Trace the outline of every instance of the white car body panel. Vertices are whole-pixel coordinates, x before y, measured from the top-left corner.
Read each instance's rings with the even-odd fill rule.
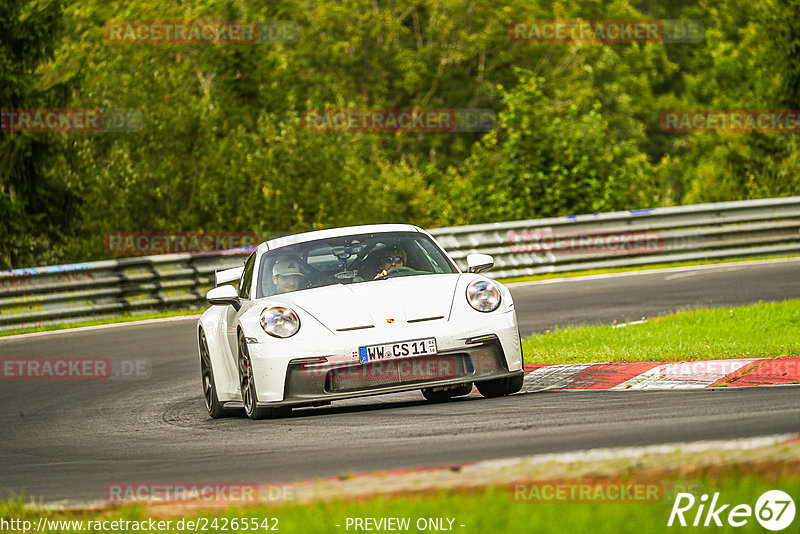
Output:
[[[236,311],[233,306],[212,306],[199,319],[198,326],[205,334],[209,348],[218,398],[221,403],[241,403],[237,357],[237,336],[240,329],[246,337],[259,406],[310,405],[350,397],[458,384],[473,380],[467,375],[429,381],[360,388],[356,391],[323,392],[313,380],[324,378],[324,371],[336,365],[360,370],[358,347],[434,337],[439,355],[473,361],[462,364],[473,369],[473,376],[483,380],[522,375],[523,364],[516,317],[511,295],[506,287],[493,280],[502,296],[499,308],[489,313],[480,312],[472,308],[466,300],[466,287],[474,280],[490,280],[479,274],[457,272],[391,278],[348,284],[336,284],[254,299],[243,299],[241,309]],[[393,225],[363,226],[317,231],[272,240],[257,246],[254,270],[258,273],[262,254],[285,246],[323,238],[382,232],[419,232],[431,235],[412,225]],[[261,312],[272,305],[288,306],[299,315],[301,326],[294,336],[283,339],[272,337],[262,329],[259,321]],[[296,359],[325,358],[325,362],[297,364]],[[475,363],[493,361],[491,357],[501,360],[498,368]],[[253,276],[251,294],[255,294],[257,276]],[[483,341],[466,343],[473,338],[488,338]],[[309,384],[301,382],[307,375]]]

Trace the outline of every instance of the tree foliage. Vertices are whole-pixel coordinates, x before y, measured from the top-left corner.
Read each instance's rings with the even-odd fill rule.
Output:
[[[36,261],[56,259],[48,254],[48,249],[69,235],[72,228],[72,217],[78,200],[76,195],[64,182],[52,160],[62,147],[61,141],[53,133],[11,133],[5,125],[0,131],[0,266],[23,265]],[[52,56],[59,39],[62,21],[62,6],[58,0],[43,2],[36,1],[0,0],[0,107],[6,109],[63,107],[69,98],[70,79],[53,81],[38,75],[38,71]]]
[[[0,105],[4,108],[87,108],[140,110],[144,125],[133,132],[62,133],[0,132],[0,267],[102,258],[102,234],[112,231],[255,231],[265,236],[341,225],[381,222],[410,222],[429,227],[691,203],[800,194],[800,146],[797,135],[758,133],[673,134],[660,130],[659,111],[666,109],[800,109],[800,7],[798,0],[770,0],[757,5],[740,0],[662,2],[574,0],[563,1],[423,0],[306,0],[253,3],[242,0],[215,0],[109,3],[102,0],[0,0]],[[706,27],[703,40],[691,43],[530,43],[509,41],[508,24],[521,19],[696,19]],[[489,108],[497,113],[496,127],[487,132],[319,132],[302,122],[305,109]],[[250,44],[117,44],[104,38],[107,21],[181,21],[291,21],[298,26],[297,41]]]

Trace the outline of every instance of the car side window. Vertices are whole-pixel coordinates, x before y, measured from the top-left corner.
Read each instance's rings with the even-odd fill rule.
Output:
[[[239,286],[239,297],[243,299],[250,299],[250,295],[255,262],[256,253],[254,251],[248,259],[245,266]]]

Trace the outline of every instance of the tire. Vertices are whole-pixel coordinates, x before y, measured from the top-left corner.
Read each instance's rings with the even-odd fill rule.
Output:
[[[243,333],[240,331],[238,337],[238,363],[240,382],[240,387],[245,413],[250,419],[255,420],[283,417],[290,413],[291,408],[282,407],[278,408],[262,407],[257,406],[258,398],[247,346]]]
[[[524,379],[523,373],[515,376],[480,382],[476,383],[477,388],[482,395],[487,398],[501,397],[515,393],[521,390]]]
[[[519,373],[521,374],[508,378],[508,389],[506,394],[509,395],[514,394],[518,392],[522,389],[524,382],[524,373]]]
[[[205,403],[209,416],[214,419],[224,417],[231,414],[231,410],[226,410],[219,401],[216,388],[208,345],[204,332],[200,329],[199,338],[199,346],[201,369],[201,378],[203,387]]]
[[[434,403],[445,402],[452,399],[452,398],[469,394],[472,390],[473,384],[470,382],[459,386],[443,390],[434,390],[434,388],[426,388],[421,390],[424,397],[427,400]]]

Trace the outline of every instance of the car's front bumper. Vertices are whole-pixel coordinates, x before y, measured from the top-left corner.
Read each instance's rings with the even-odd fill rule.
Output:
[[[492,335],[483,340],[474,342],[462,348],[443,352],[430,356],[373,362],[367,364],[351,363],[342,364],[291,362],[288,368],[282,405],[302,404],[433,387],[453,386],[470,382],[495,379],[522,374],[521,370],[512,372],[507,367],[501,345],[496,336]]]
[[[452,323],[441,322],[401,329],[387,328],[383,331],[366,331],[348,336],[338,349],[331,349],[329,344],[323,347],[318,344],[293,344],[292,354],[276,351],[277,344],[257,343],[248,346],[255,378],[260,406],[314,405],[340,399],[428,388],[446,387],[467,383],[515,376],[523,373],[521,349],[515,314],[511,311],[481,320],[459,323],[459,331],[442,335],[443,328],[452,331]],[[355,352],[358,345],[427,337],[436,337],[438,350],[436,355],[386,360],[361,365]]]

